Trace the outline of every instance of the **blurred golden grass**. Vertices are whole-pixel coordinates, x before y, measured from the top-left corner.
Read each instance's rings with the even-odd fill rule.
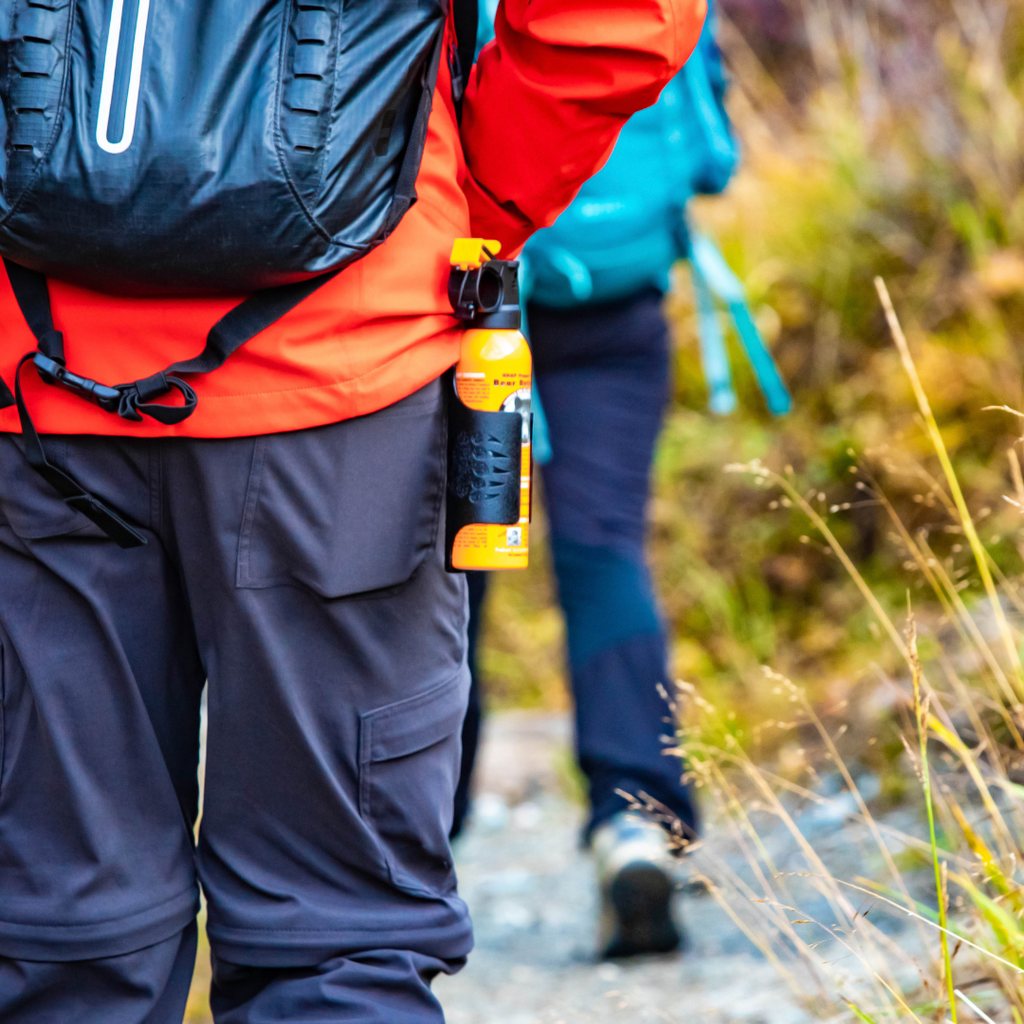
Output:
[[[807,39],[799,89],[764,70],[767,59],[725,18],[722,35],[735,80],[730,103],[745,146],[745,166],[726,194],[694,203],[694,219],[717,239],[748,287],[752,308],[795,394],[796,410],[783,421],[770,420],[738,347],[732,346],[741,410],[725,420],[708,415],[687,270],[681,266],[667,304],[676,342],[676,390],[658,451],[651,514],[651,558],[664,611],[673,633],[675,672],[726,698],[739,719],[754,721],[772,710],[758,667],[767,660],[825,701],[874,687],[875,627],[828,547],[812,539],[784,505],[722,473],[723,466],[757,457],[776,469],[791,465],[818,509],[840,508],[831,526],[887,609],[902,605],[905,587],[922,592],[921,619],[942,614],[882,503],[863,488],[881,483],[893,510],[913,535],[919,533],[969,602],[968,549],[935,481],[940,467],[918,422],[911,390],[871,283],[879,272],[889,280],[917,355],[917,368],[987,548],[1003,573],[1020,573],[1017,513],[998,496],[1013,486],[1004,452],[1014,443],[1019,423],[990,406],[1024,407],[1024,376],[1017,338],[1024,326],[1024,175],[1019,81],[1006,78],[1008,60],[1021,49],[1019,23],[991,2],[908,0],[903,4],[930,32],[924,51],[882,3],[807,2],[796,9]],[[562,706],[561,626],[543,551],[533,572],[496,579],[484,635],[483,664],[497,703]]]
[[[848,1014],[869,1024],[886,1017],[957,1021],[959,1004],[982,1020],[999,1014],[1019,1024],[1024,1006],[1024,789],[1009,778],[1024,758],[1024,741],[1019,730],[1024,717],[1024,683],[1019,654],[1022,635],[1003,611],[1011,602],[991,578],[990,556],[978,539],[943,441],[883,283],[878,288],[927,433],[931,437],[963,531],[969,537],[978,575],[985,581],[999,658],[980,629],[962,629],[929,668],[943,671],[943,685],[933,685],[919,656],[917,626],[908,602],[907,625],[902,635],[816,508],[798,490],[791,470],[776,474],[758,460],[729,468],[784,494],[835,552],[903,664],[912,686],[904,699],[914,716],[902,733],[907,769],[917,776],[927,821],[928,849],[934,873],[935,911],[914,899],[904,876],[913,864],[899,865],[890,848],[894,839],[908,848],[922,845],[918,837],[880,826],[837,745],[846,723],[832,736],[803,689],[769,668],[764,670],[766,683],[790,705],[789,721],[762,723],[784,735],[816,732],[822,762],[841,775],[843,789],[855,798],[854,818],[867,825],[879,856],[883,880],[838,878],[829,871],[779,795],[795,793],[808,801],[823,800],[814,790],[818,776],[811,764],[779,765],[778,772],[753,760],[737,732],[720,728],[720,712],[692,685],[680,684],[686,700],[680,748],[695,784],[717,811],[718,824],[737,829],[751,841],[744,844],[754,883],[712,861],[702,879],[725,911],[819,1015],[833,1019],[845,1005]],[[893,910],[912,916],[921,928],[920,945],[894,941],[850,901],[853,893],[878,897]],[[783,823],[800,849],[804,872],[776,868],[751,813],[754,808]],[[808,876],[836,919],[830,924],[801,911],[789,888],[793,875]],[[857,975],[822,957],[798,925],[808,925],[859,963]],[[937,602],[949,606],[935,559],[916,551]],[[940,778],[933,777],[933,743],[953,754]],[[983,998],[989,1014],[956,986],[988,984]],[[964,625],[978,626],[965,606],[950,610]],[[847,758],[860,758],[863,752],[847,743]],[[950,915],[950,889],[962,894]],[[937,840],[936,818],[941,820],[942,847]],[[976,658],[963,660],[964,649],[973,648]]]
[[[745,166],[725,196],[695,202],[695,222],[715,236],[747,285],[754,314],[794,391],[796,411],[782,422],[769,419],[737,346],[732,346],[741,410],[724,421],[707,414],[688,273],[681,267],[667,304],[676,344],[676,390],[655,465],[650,557],[673,643],[673,670],[687,690],[683,750],[719,821],[745,839],[757,887],[727,874],[707,882],[724,909],[827,1018],[935,1020],[992,1017],[1021,1024],[1024,1011],[1024,787],[1021,645],[1024,616],[1024,496],[1019,438],[1024,394],[1024,5],[1018,0],[805,0],[788,6],[800,38],[778,42],[724,16],[722,38],[735,83],[730,105],[745,144]],[[499,579],[484,640],[484,674],[499,681],[497,703],[561,706],[560,629],[544,559],[536,572]],[[876,846],[879,879],[834,879],[794,824],[782,795],[820,802],[815,765],[839,774]],[[756,804],[792,831],[814,885],[836,915],[814,923],[793,907],[787,878],[773,867],[748,809]],[[914,948],[903,949],[854,909],[854,894],[874,894],[917,922]],[[898,801],[919,809],[925,833],[898,837],[904,852],[893,854],[883,812]],[[843,945],[862,969],[858,980],[821,964],[806,928]],[[930,906],[911,897],[909,880],[923,865],[935,878]],[[880,794],[869,802],[857,793],[855,775],[864,769],[880,777]],[[903,327],[874,287],[879,274],[887,281]],[[748,475],[722,473],[729,464],[746,466]],[[989,990],[960,988],[982,979]]]

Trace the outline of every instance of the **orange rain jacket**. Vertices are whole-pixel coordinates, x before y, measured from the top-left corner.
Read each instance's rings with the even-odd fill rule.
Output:
[[[442,62],[417,188],[419,199],[386,242],[349,268],[235,353],[218,371],[190,378],[200,399],[195,414],[176,427],[126,421],[40,381],[28,366],[21,377],[32,416],[40,432],[208,437],[241,436],[309,428],[372,412],[399,400],[443,373],[458,358],[460,333],[447,300],[448,257],[454,237],[471,236],[501,239],[503,255],[516,252],[534,230],[552,223],[609,155],[622,125],[634,111],[653,104],[695,46],[705,17],[705,0],[504,0],[496,18],[496,38],[482,51],[466,92],[461,132],[456,120],[447,65]],[[202,350],[210,327],[245,296],[186,298],[128,298],[97,293],[50,279],[55,327],[63,332],[69,364],[76,372],[111,385],[144,377]],[[4,275],[0,272],[0,376],[12,386],[17,360],[36,346]],[[20,431],[15,407],[0,411],[0,431]]]

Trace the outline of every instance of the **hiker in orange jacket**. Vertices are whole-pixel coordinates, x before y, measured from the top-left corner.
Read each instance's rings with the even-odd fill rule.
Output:
[[[606,158],[628,116],[653,102],[686,59],[701,31],[705,0],[503,0],[492,42],[472,70],[457,117],[457,61],[440,59],[412,204],[387,238],[242,344],[214,373],[184,372],[169,397],[164,367],[202,352],[212,326],[246,300],[245,292],[185,294],[104,277],[101,251],[64,276],[46,271],[66,257],[15,229],[40,178],[14,196],[15,168],[54,159],[55,145],[91,147],[92,135],[69,136],[73,111],[102,112],[95,139],[106,154],[124,154],[180,97],[151,86],[168,14],[146,0],[115,6],[117,25],[95,27],[104,4],[0,0],[0,52],[10,56],[0,90],[7,126],[0,212],[0,476],[0,1018],[7,1024],[172,1024],[182,1019],[195,957],[199,885],[205,891],[213,962],[212,1009],[218,1023],[328,1019],[424,1022],[443,1018],[429,981],[459,967],[471,948],[470,922],[456,892],[448,838],[467,686],[464,579],[443,571],[444,407],[439,378],[458,358],[460,338],[446,295],[449,250],[458,235],[499,239],[506,255],[555,218]],[[65,362],[85,382],[122,382],[119,408],[94,404],[53,384]],[[203,818],[195,846],[200,703],[207,680],[208,737]],[[95,104],[79,68],[102,59],[104,38],[110,72]],[[112,544],[96,500],[129,523],[130,544]],[[294,18],[332,26],[330,3],[300,0]],[[44,214],[73,231],[72,211],[52,202]],[[217,111],[229,108],[236,79],[218,84]],[[134,20],[134,48],[119,45],[122,18]],[[111,96],[126,98],[121,128],[112,127]],[[451,17],[440,38],[450,58],[455,44]],[[161,414],[184,396],[190,414]],[[32,462],[36,430],[47,472]],[[173,183],[173,161],[159,169]]]
[[[195,415],[172,429],[150,421],[130,425],[27,377],[24,384],[40,432],[145,437],[235,437],[307,428],[378,411],[435,379],[458,358],[459,331],[447,299],[448,256],[454,236],[499,238],[503,254],[514,254],[534,231],[550,224],[609,155],[622,125],[635,110],[652,104],[695,45],[704,18],[705,0],[625,0],[596,4],[590,0],[509,0],[498,14],[495,40],[480,56],[467,87],[460,131],[447,62],[441,65],[416,189],[418,200],[389,239],[252,340],[216,373],[192,382],[200,398]],[[78,373],[103,382],[135,379],[202,350],[208,328],[240,299],[238,295],[132,299],[50,281],[55,323],[63,330]],[[0,377],[11,385],[17,360],[35,345],[6,280],[0,274]],[[18,415],[12,407],[0,412],[0,430],[19,431]]]

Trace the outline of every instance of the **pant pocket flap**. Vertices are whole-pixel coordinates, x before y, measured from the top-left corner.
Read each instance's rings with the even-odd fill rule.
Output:
[[[238,551],[237,586],[258,589],[290,585],[304,587],[327,599],[347,597],[395,587],[406,583],[436,545],[444,480],[444,409],[440,384],[436,382],[378,413],[306,430],[264,436],[256,440]]]
[[[416,696],[366,713],[361,716],[360,743],[360,763],[364,765],[403,757],[431,746],[450,736],[460,728],[466,711],[467,691],[467,674],[461,670],[456,676]]]

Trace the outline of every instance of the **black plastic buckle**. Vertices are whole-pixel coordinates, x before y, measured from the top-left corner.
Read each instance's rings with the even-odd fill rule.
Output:
[[[40,377],[45,383],[58,386],[92,402],[108,412],[117,413],[121,397],[121,391],[104,385],[69,371],[64,364],[37,351],[33,357],[33,363]]]

